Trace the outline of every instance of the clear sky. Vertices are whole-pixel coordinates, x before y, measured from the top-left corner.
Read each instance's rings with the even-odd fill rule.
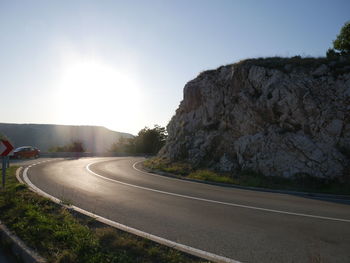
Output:
[[[155,124],[165,126],[173,115],[181,100],[184,85],[201,71],[236,62],[244,58],[274,56],[323,56],[346,21],[350,20],[350,4],[349,0],[255,1],[245,0],[184,0],[102,1],[76,1],[72,0],[30,1],[0,0],[0,122],[87,125],[101,125],[114,130],[136,134],[145,126],[151,127]]]

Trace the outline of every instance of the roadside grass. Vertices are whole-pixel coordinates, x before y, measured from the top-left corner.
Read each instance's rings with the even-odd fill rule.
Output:
[[[220,173],[206,169],[194,169],[190,164],[177,162],[176,163],[172,163],[168,160],[156,157],[151,159],[146,160],[143,164],[145,167],[156,172],[158,171],[162,171],[180,175],[185,178],[189,178],[194,179],[212,182],[230,184],[242,186],[263,188],[279,190],[284,190],[319,193],[338,194],[350,195],[350,176],[344,176],[344,178],[327,180],[309,175],[304,173],[295,174],[293,177],[287,178],[280,176],[267,176],[252,170],[243,170],[236,174],[228,173]],[[175,173],[171,171],[175,169]]]
[[[171,162],[166,159],[162,158],[150,158],[152,159],[147,159],[143,164],[147,167],[153,170],[157,170],[171,173],[179,175],[187,175],[192,172],[193,172],[193,169],[191,165],[187,163],[181,162]]]
[[[223,175],[219,175],[216,173],[212,171],[208,170],[197,170],[194,172],[190,173],[187,177],[189,178],[202,180],[207,181],[217,182],[220,183],[237,184],[237,180],[235,180],[232,178],[228,176]]]
[[[141,262],[170,262],[174,263],[181,262],[208,262],[203,260],[156,243],[107,226],[89,217],[81,215],[46,198],[42,197],[28,189],[25,185],[18,183],[15,176],[16,167],[12,167],[7,170],[7,177],[6,188],[0,190],[0,219],[5,225],[25,242],[29,247],[33,248],[42,256],[50,262],[58,262],[62,263],[79,262],[89,263],[96,262]]]

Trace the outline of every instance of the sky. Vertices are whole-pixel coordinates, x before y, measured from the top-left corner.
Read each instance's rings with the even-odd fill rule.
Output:
[[[183,98],[183,86],[202,71],[233,63],[246,58],[276,56],[324,56],[346,21],[350,20],[350,0],[271,1],[265,0],[173,0],[83,1],[69,0],[33,1],[0,0],[0,122],[81,125],[99,125],[117,131],[135,134],[146,126],[151,127],[155,124],[166,126]]]

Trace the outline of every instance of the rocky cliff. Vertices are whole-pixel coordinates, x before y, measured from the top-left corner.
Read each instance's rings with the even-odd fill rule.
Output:
[[[242,169],[251,169],[266,175],[283,176],[292,176],[299,173],[305,173],[315,176],[330,178],[349,174],[350,154],[350,72],[349,61],[328,61],[324,59],[265,59],[247,60],[236,64],[224,66],[217,69],[203,72],[196,78],[185,85],[183,100],[167,127],[169,135],[165,146],[158,154],[173,161],[187,161],[198,167],[210,167],[222,171],[238,171]]]

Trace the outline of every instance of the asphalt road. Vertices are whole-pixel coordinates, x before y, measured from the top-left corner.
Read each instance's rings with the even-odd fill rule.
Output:
[[[26,166],[35,163],[39,161],[53,160],[56,158],[41,158],[39,159],[31,158],[29,159],[10,159],[10,165],[13,166]],[[1,168],[1,164],[0,166]]]
[[[12,257],[7,254],[0,248],[0,262],[3,263],[14,263],[16,262]]]
[[[145,173],[134,169],[133,164],[143,158],[81,158],[83,159],[61,160],[47,162],[31,167],[28,171],[28,177],[34,185],[57,198],[63,199],[79,207],[117,222],[173,241],[219,255],[243,262],[350,262],[350,205],[317,200],[285,194],[270,193],[216,186],[179,180]]]

